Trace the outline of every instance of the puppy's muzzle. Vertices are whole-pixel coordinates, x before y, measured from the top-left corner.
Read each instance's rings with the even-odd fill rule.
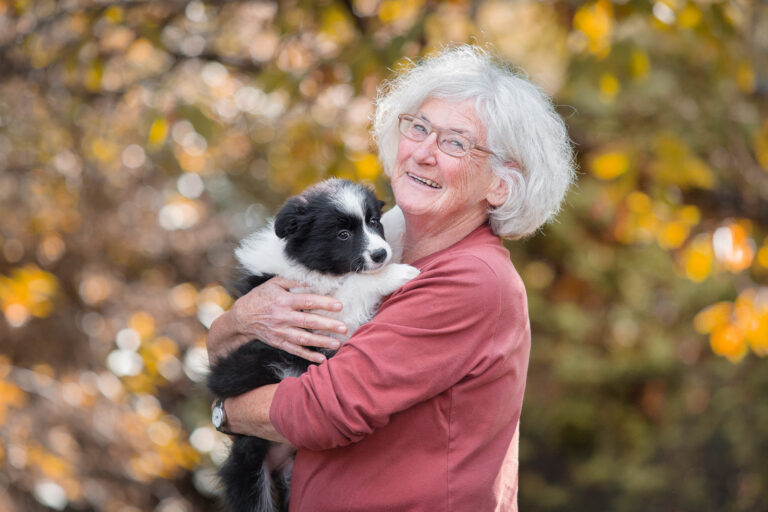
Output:
[[[390,261],[392,253],[390,247],[378,247],[364,252],[363,257],[363,272],[374,272],[380,269]]]

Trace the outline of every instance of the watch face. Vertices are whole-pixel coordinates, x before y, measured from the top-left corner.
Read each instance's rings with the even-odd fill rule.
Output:
[[[212,423],[216,428],[220,428],[222,424],[223,417],[223,413],[222,409],[221,404],[217,404],[214,408],[212,414]]]

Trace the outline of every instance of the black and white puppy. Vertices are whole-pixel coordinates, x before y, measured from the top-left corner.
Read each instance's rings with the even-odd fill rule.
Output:
[[[300,195],[289,199],[269,226],[244,239],[235,254],[245,275],[236,285],[242,295],[277,274],[307,285],[293,291],[333,296],[344,304],[341,313],[314,312],[337,318],[349,326],[348,335],[335,335],[342,343],[359,327],[373,317],[383,297],[390,294],[419,273],[413,266],[398,263],[400,247],[396,244],[393,259],[393,247],[385,240],[381,210],[383,203],[366,187],[346,180],[330,179],[313,186]],[[220,470],[228,504],[233,511],[268,512],[287,510],[290,464],[274,474],[267,462],[269,452],[286,451],[279,444],[248,436],[236,436],[229,457]],[[253,340],[215,362],[211,369],[208,384],[214,395],[222,399],[238,395],[260,386],[276,383],[288,376],[297,376],[306,371],[311,362],[271,347],[258,340]],[[401,212],[396,208],[387,213],[389,225],[402,230]],[[322,350],[328,357],[334,352]],[[392,233],[394,239],[401,233]]]

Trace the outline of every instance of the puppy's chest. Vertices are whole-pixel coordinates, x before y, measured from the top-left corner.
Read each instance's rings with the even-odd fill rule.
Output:
[[[296,293],[301,293],[323,295],[329,296],[337,298],[349,277],[348,275],[336,276],[329,276],[314,272],[307,272],[302,280],[308,286],[293,288],[289,291]]]
[[[368,286],[368,276],[352,274],[330,278],[326,277],[319,282],[314,283],[310,286],[291,289],[291,292],[313,294],[330,296],[342,302],[342,309],[339,313],[325,310],[307,310],[311,312],[339,320],[347,325],[348,329],[346,335],[334,334],[329,335],[343,342],[347,340],[362,324],[370,320],[373,316],[379,303],[381,296],[375,287]]]

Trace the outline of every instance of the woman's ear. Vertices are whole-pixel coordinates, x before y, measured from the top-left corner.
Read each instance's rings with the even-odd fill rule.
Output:
[[[510,192],[509,187],[510,185],[508,181],[503,179],[494,173],[493,174],[493,179],[486,196],[486,199],[491,207],[497,207],[503,204],[509,196]],[[520,165],[514,161],[507,161],[504,165],[510,169],[514,169],[520,172]]]
[[[494,174],[493,179],[486,196],[486,199],[491,207],[497,207],[503,204],[507,199],[509,195],[509,189],[508,184],[505,180]]]

